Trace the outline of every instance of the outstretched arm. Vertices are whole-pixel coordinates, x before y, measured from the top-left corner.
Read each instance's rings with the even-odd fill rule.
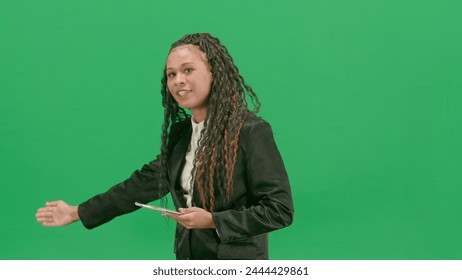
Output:
[[[38,222],[42,223],[42,225],[52,227],[60,226],[64,226],[80,220],[78,213],[78,206],[70,206],[65,201],[60,200],[58,201],[46,202],[45,207],[38,209],[36,215],[35,215]]]

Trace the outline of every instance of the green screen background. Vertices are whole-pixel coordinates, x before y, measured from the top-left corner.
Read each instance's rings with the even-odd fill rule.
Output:
[[[47,201],[61,199],[75,205],[121,181],[154,157],[159,152],[162,117],[160,78],[170,44],[187,33],[209,32],[217,36],[228,48],[242,74],[259,95],[263,105],[260,115],[272,124],[274,135],[290,176],[296,212],[294,225],[270,234],[270,258],[275,259],[462,259],[462,253],[462,51],[461,1],[383,0],[211,1],[101,0],[62,1],[0,0],[0,162],[1,188],[0,259],[174,259],[173,242],[175,223],[147,210],[136,211],[89,232],[79,222],[63,228],[45,228],[35,221],[34,212]]]

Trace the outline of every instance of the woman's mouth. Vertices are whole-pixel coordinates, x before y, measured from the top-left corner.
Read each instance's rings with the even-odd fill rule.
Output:
[[[177,95],[181,97],[183,97],[190,91],[186,90],[181,90],[177,92]]]

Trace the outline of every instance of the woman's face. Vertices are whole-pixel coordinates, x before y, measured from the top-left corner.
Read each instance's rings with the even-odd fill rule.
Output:
[[[208,63],[207,64],[205,54],[195,46],[191,45],[184,45],[172,49],[167,59],[166,65],[167,85],[170,92],[175,100],[184,108],[189,108],[193,114],[206,112],[208,103],[208,99],[210,92],[212,77]]]

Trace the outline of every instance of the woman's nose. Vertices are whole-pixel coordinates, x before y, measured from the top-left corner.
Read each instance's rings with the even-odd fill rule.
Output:
[[[180,85],[185,84],[185,79],[184,75],[180,73],[181,74],[177,74],[175,77],[175,85]]]

